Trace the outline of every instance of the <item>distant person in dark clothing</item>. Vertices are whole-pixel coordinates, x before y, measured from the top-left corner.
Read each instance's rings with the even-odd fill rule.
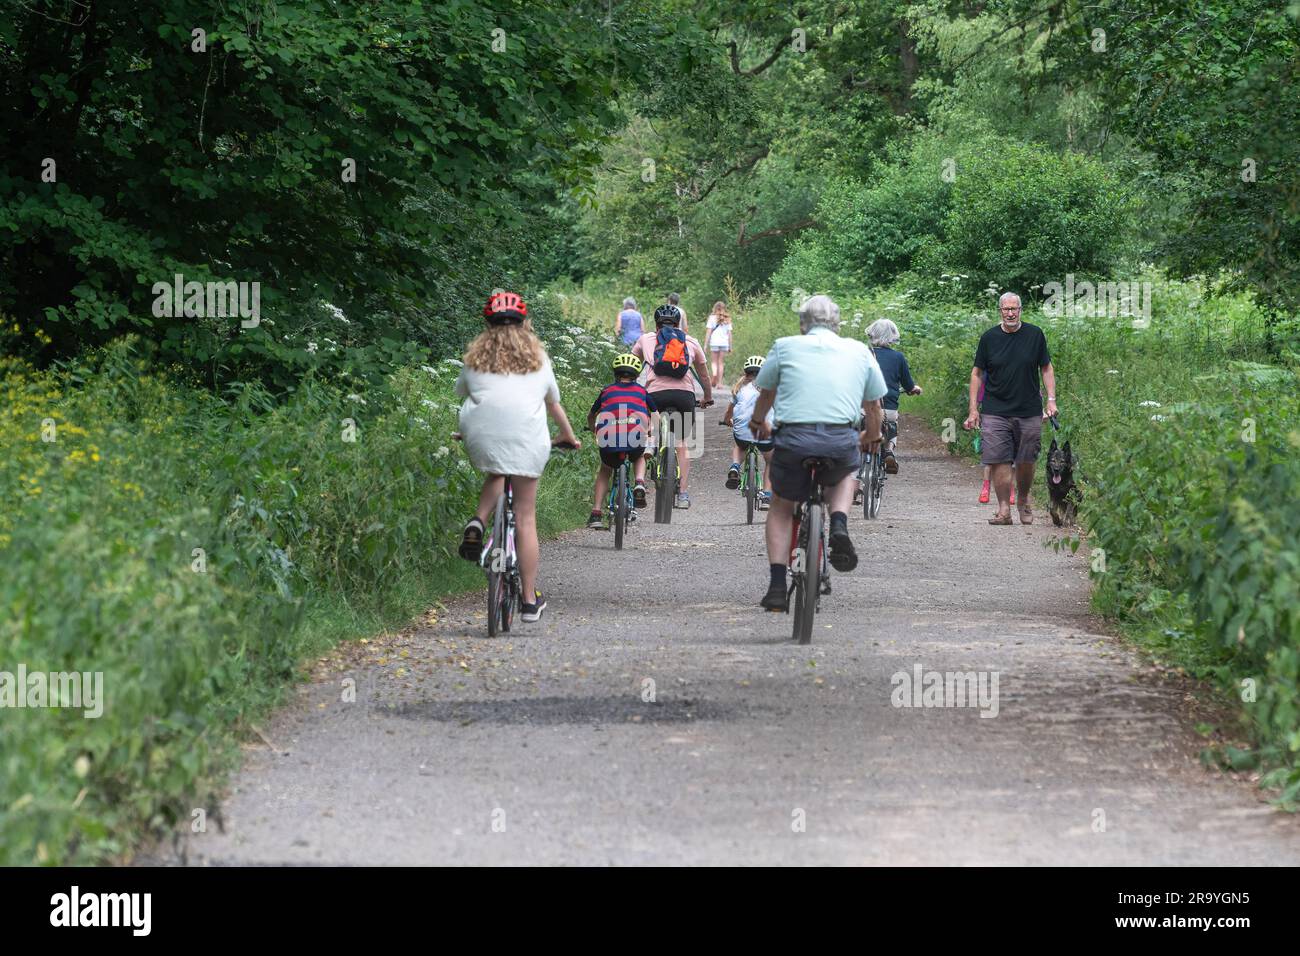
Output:
[[[1055,377],[1043,330],[1020,319],[1021,303],[1017,294],[1007,292],[999,299],[1000,323],[983,334],[978,343],[969,386],[969,414],[963,426],[968,429],[982,426],[981,463],[992,466],[992,478],[998,501],[998,511],[989,524],[1010,525],[1012,475],[1014,470],[1021,524],[1033,523],[1030,495],[1040,444],[1043,419],[1057,414]],[[1039,388],[1040,371],[1046,394],[1046,409]],[[981,383],[984,387],[982,412],[979,403]]]
[[[913,381],[906,357],[893,347],[900,341],[900,333],[896,324],[888,319],[879,319],[871,324],[866,332],[888,389],[882,400],[885,421],[894,423],[896,431],[899,414],[899,400],[901,394],[922,395],[922,388]],[[894,454],[897,438],[896,434],[885,443],[884,452],[885,471],[895,475],[898,471],[898,463]]]

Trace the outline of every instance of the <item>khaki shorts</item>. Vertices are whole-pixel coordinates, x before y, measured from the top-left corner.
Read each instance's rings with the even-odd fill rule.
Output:
[[[1025,417],[1005,417],[985,414],[980,417],[981,432],[981,464],[986,465],[1031,463],[1036,461],[1039,453],[1043,420],[1041,415]]]

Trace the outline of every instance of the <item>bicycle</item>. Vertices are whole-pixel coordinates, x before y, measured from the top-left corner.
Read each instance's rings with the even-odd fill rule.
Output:
[[[865,519],[874,519],[878,516],[883,495],[883,486],[887,477],[884,460],[884,451],[887,444],[897,436],[897,423],[886,421],[882,425],[882,441],[878,443],[875,450],[864,453],[857,477],[860,486]]]
[[[795,513],[791,539],[790,582],[787,599],[793,598],[794,616],[792,637],[800,644],[810,644],[814,618],[819,609],[821,596],[831,593],[829,570],[829,530],[822,490],[816,478],[817,471],[830,465],[824,458],[811,457],[803,460],[803,467],[810,471],[811,487],[807,498]]]
[[[479,563],[486,573],[488,585],[487,615],[489,637],[494,637],[500,632],[509,632],[516,612],[521,602],[522,584],[515,542],[515,522],[511,476],[505,475],[502,493],[497,498],[490,532],[486,529]],[[552,447],[562,450],[572,450],[577,447],[566,442],[555,442]],[[459,439],[459,433],[453,433],[453,437]]]
[[[661,413],[659,424],[659,448],[647,463],[647,478],[654,484],[656,496],[654,522],[662,524],[670,523],[681,476],[677,453],[676,441],[669,425],[668,415]]]
[[[635,509],[631,471],[632,467],[631,452],[620,452],[620,466],[614,473],[606,504],[610,524],[615,536],[615,550],[622,550],[626,526],[636,520],[637,514]]]
[[[751,442],[741,465],[739,492],[746,499],[747,523],[753,524],[755,511],[763,509],[759,498],[762,488],[760,473],[762,459],[755,443]],[[719,425],[728,426],[729,422],[721,421]]]
[[[488,637],[495,637],[499,631],[509,632],[515,612],[518,607],[522,588],[515,542],[515,519],[513,509],[513,491],[510,476],[505,476],[503,493],[497,498],[491,530],[484,541],[480,564],[486,572],[488,584]]]

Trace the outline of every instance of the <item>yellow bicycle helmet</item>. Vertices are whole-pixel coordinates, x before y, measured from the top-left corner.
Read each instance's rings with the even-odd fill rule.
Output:
[[[615,357],[612,362],[612,368],[614,372],[625,371],[629,372],[635,375],[639,375],[642,368],[642,360],[635,355],[630,353],[624,353]]]
[[[745,372],[760,369],[765,361],[765,357],[760,355],[751,355],[744,361],[743,369]]]

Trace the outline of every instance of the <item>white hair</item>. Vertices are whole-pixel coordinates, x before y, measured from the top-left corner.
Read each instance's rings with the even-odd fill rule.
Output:
[[[623,300],[623,308],[635,310],[636,308],[636,304],[635,299],[629,296]]]
[[[1009,291],[1002,294],[999,299],[999,309],[1003,303],[1010,299],[1014,299],[1017,305],[1021,305],[1021,299],[1018,294]]]
[[[873,346],[889,346],[897,343],[900,339],[899,327],[891,320],[884,317],[873,322],[867,329],[868,338]]]
[[[815,295],[804,302],[801,306],[799,312],[801,332],[806,334],[812,327],[825,327],[838,334],[840,323],[840,313],[839,306],[827,295]]]

